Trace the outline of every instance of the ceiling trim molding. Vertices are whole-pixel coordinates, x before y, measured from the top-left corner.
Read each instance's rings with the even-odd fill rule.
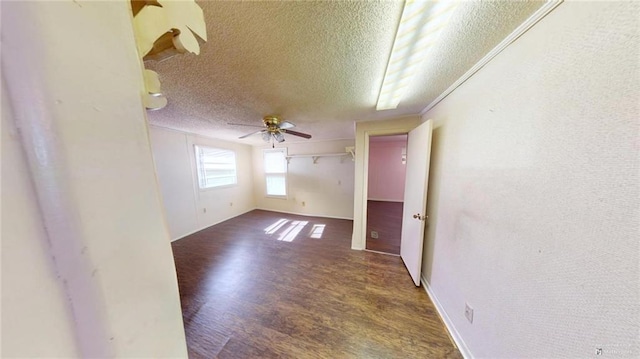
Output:
[[[443,100],[450,94],[465,82],[511,44],[562,3],[565,0],[549,0],[543,5],[494,48],[464,74],[438,97],[424,108],[420,113],[421,117]]]

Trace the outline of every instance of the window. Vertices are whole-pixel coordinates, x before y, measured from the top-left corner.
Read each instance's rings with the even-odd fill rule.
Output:
[[[194,145],[195,150],[199,187],[202,189],[232,185],[237,183],[235,152],[230,150],[213,148]]]
[[[286,184],[287,165],[286,156],[286,148],[282,149],[264,150],[264,166],[266,185],[266,195],[269,196],[284,197],[287,195]]]

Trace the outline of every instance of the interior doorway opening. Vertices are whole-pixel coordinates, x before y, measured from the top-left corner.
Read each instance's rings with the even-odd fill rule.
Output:
[[[407,133],[403,134],[369,136],[369,145],[366,212],[366,249],[373,251],[396,255],[400,255],[400,251],[406,172]]]

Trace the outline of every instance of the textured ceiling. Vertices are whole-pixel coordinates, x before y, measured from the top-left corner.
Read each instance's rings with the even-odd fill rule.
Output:
[[[204,1],[199,3],[205,13],[209,41],[201,46],[201,55],[179,55],[161,62],[149,62],[146,67],[157,71],[161,79],[163,92],[170,102],[164,109],[147,113],[151,124],[212,137],[256,145],[264,144],[258,135],[239,141],[238,136],[253,131],[248,127],[227,125],[228,122],[260,126],[263,115],[277,114],[297,125],[296,130],[312,134],[314,140],[354,138],[354,121],[382,119],[418,113],[542,5],[543,1],[513,1],[461,2],[428,55],[397,110],[375,111],[376,101],[403,6],[401,1],[297,1],[275,2]],[[289,142],[305,141],[296,137],[286,136]]]

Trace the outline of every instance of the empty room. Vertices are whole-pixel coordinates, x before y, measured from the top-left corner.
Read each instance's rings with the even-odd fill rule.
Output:
[[[640,3],[632,1],[164,1],[4,1],[0,3],[2,75],[1,112],[1,357],[12,358],[634,358],[640,357],[640,32]]]

